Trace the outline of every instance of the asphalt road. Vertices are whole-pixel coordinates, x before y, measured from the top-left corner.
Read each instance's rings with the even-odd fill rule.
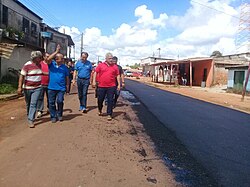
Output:
[[[221,186],[234,187],[234,186],[249,187],[250,185],[250,115],[245,113],[220,106],[165,91],[131,80],[126,80],[126,88],[131,92],[168,128],[176,133],[176,135],[192,154],[213,176]]]

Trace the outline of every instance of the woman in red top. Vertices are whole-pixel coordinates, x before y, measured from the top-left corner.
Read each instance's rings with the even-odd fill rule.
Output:
[[[107,53],[105,62],[101,63],[97,66],[95,70],[94,77],[98,76],[98,105],[99,115],[102,115],[103,102],[105,98],[106,94],[107,96],[107,110],[108,120],[112,120],[113,106],[113,100],[114,94],[116,90],[120,90],[119,71],[118,66],[112,63],[113,56],[111,53]],[[92,86],[95,87],[95,81]],[[118,82],[118,86],[116,85],[116,81]]]

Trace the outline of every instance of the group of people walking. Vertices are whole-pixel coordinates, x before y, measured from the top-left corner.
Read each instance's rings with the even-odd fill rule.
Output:
[[[65,93],[69,93],[71,84],[77,87],[79,102],[79,111],[86,114],[88,110],[87,105],[87,99],[88,89],[91,84],[93,88],[96,88],[97,101],[98,107],[98,114],[102,116],[103,103],[106,97],[107,103],[107,112],[108,120],[112,120],[113,109],[116,105],[117,100],[119,96],[121,87],[124,86],[124,77],[122,69],[119,65],[117,65],[118,58],[109,53],[106,54],[104,62],[100,63],[94,68],[92,64],[88,59],[88,52],[82,52],[79,60],[72,67],[71,60],[66,66],[63,55],[60,52],[60,46],[58,45],[54,53],[50,54],[46,53],[44,55],[39,51],[31,51],[31,60],[24,64],[19,79],[18,90],[18,94],[24,93],[26,104],[28,122],[28,126],[31,128],[35,127],[34,122],[36,117],[38,118],[42,117],[45,107],[44,100],[44,96],[47,95],[47,110],[50,114],[50,118],[52,123],[63,120],[64,97]]]

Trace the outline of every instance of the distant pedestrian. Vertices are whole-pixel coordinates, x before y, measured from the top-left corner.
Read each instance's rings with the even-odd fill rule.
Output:
[[[113,106],[113,100],[114,94],[116,90],[120,90],[120,78],[118,77],[119,73],[119,70],[117,66],[112,62],[113,58],[113,56],[110,52],[106,54],[105,62],[99,64],[95,70],[95,72],[94,77],[98,76],[98,83],[99,81],[98,90],[98,115],[102,115],[103,102],[105,98],[106,94],[107,96],[107,110],[108,120],[112,120]],[[93,82],[93,87],[96,87],[95,82]],[[116,80],[118,83],[117,87],[116,85]]]
[[[63,64],[64,62],[63,56],[60,52],[59,54],[60,48],[58,44],[56,51],[48,57],[47,61],[49,65],[49,83],[48,88],[49,106],[51,121],[54,124],[57,120],[61,121],[63,120],[63,116],[64,98],[65,92],[68,92],[69,88],[69,72],[65,64]],[[54,58],[55,56],[55,60],[49,61]]]
[[[112,62],[117,65],[119,70],[119,73],[118,77],[122,87],[123,89],[125,85],[124,74],[123,70],[121,66],[117,64],[118,60],[119,59],[115,56],[114,55]],[[114,99],[113,108],[117,107],[116,106],[116,104],[120,94],[120,90],[116,89],[114,96]],[[118,81],[116,81],[116,86],[118,86]]]
[[[81,59],[77,61],[74,68],[73,80],[72,82],[74,86],[77,79],[78,95],[78,96],[80,104],[79,111],[86,113],[87,111],[87,96],[88,90],[90,83],[90,79],[92,79],[92,68],[93,70],[92,63],[86,59],[88,58],[88,52],[82,52],[81,55]]]
[[[185,72],[182,77],[182,83],[185,87],[187,84],[187,74]]]
[[[41,67],[43,74],[41,78],[42,91],[40,96],[38,100],[37,107],[37,118],[43,117],[42,116],[44,112],[44,97],[46,93],[47,103],[47,112],[49,112],[49,105],[48,92],[49,76],[49,70],[48,65],[46,61],[50,54],[48,53],[44,53],[43,58],[44,60],[40,62],[41,66]]]
[[[32,51],[31,54],[31,60],[24,64],[23,69],[22,67],[21,73],[19,78],[18,89],[18,94],[22,94],[22,90],[24,93],[26,104],[27,113],[28,121],[28,125],[30,128],[34,128],[34,121],[37,108],[37,103],[39,98],[42,91],[41,83],[42,75],[42,71],[40,62],[43,60],[43,56],[41,52],[39,51]]]
[[[69,72],[69,92],[68,92],[70,95],[71,87],[71,83],[73,79],[74,69],[74,65],[72,61],[72,59],[69,59],[67,63],[67,67]]]

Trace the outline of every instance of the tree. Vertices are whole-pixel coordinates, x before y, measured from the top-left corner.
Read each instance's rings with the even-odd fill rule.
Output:
[[[140,64],[138,63],[136,63],[133,65],[128,66],[133,69],[136,69],[140,67]]]
[[[221,57],[222,55],[223,54],[219,51],[215,51],[209,56],[212,57]]]

